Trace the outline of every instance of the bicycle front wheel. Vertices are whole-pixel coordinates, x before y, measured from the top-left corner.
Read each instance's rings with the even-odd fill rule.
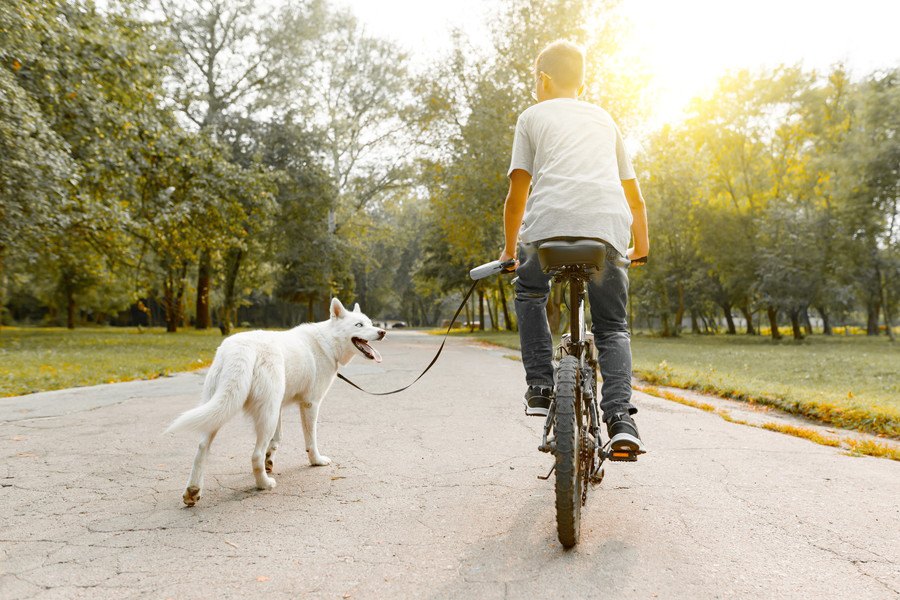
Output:
[[[580,515],[582,495],[581,459],[579,448],[580,427],[579,410],[576,396],[578,363],[575,356],[564,356],[558,366],[555,402],[554,436],[556,445],[555,456],[556,460],[555,477],[556,508],[558,537],[561,544],[566,548],[573,547],[578,541],[580,533]]]

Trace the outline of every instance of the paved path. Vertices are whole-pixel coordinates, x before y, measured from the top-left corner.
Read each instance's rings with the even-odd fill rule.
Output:
[[[249,426],[237,419],[220,433],[212,449],[207,486],[201,502],[192,509],[182,506],[181,495],[196,445],[191,435],[160,435],[168,421],[197,402],[202,374],[0,399],[0,448],[6,461],[0,477],[0,598],[220,598],[225,597],[326,598],[897,598],[900,593],[900,464],[883,459],[850,457],[804,440],[729,423],[708,413],[638,393],[639,425],[651,452],[635,464],[615,464],[587,503],[580,546],[564,552],[555,538],[552,485],[535,477],[546,472],[552,459],[536,451],[541,421],[523,416],[519,399],[522,388],[521,364],[503,356],[510,352],[453,339],[436,367],[408,393],[384,398],[367,397],[338,381],[324,405],[320,427],[320,447],[335,463],[319,469],[307,466],[297,412],[286,415],[285,439],[276,464],[277,489],[268,493],[253,490],[249,460],[253,442]],[[346,371],[365,386],[382,390],[405,383],[425,364],[439,339],[414,333],[391,334],[379,347],[386,361],[379,366],[357,359]]]

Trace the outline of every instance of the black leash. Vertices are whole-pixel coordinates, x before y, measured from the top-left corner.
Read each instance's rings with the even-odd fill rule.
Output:
[[[389,395],[401,392],[409,388],[425,375],[431,367],[435,364],[443,349],[450,332],[459,315],[479,282],[477,279],[466,293],[461,303],[453,317],[450,323],[439,348],[435,356],[421,374],[409,384],[396,390],[385,392],[371,392],[364,389],[359,386],[340,373],[337,373],[337,377],[343,380],[355,388],[367,394],[378,396],[385,395]]]

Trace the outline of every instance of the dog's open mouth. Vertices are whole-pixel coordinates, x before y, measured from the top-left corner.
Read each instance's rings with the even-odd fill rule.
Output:
[[[353,337],[352,340],[353,344],[369,359],[375,360],[377,362],[381,362],[382,358],[378,351],[371,346],[369,344],[367,340],[361,338]]]

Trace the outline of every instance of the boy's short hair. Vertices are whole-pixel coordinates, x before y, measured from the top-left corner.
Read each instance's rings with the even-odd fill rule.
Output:
[[[585,59],[584,52],[581,47],[567,40],[557,40],[546,46],[539,54],[535,61],[534,72],[536,78],[541,71],[545,73],[559,85],[564,87],[579,88],[584,82],[584,73]]]

